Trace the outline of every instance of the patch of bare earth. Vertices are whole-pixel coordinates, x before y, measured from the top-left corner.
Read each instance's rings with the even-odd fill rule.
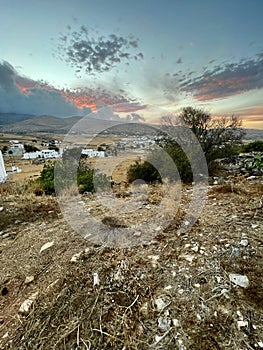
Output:
[[[191,197],[191,188],[184,188],[180,209],[166,230],[152,235],[151,239],[129,248],[110,248],[104,243],[91,243],[73,231],[61,214],[55,198],[49,197],[24,197],[6,193],[1,198],[1,218],[6,222],[1,227],[0,250],[0,303],[1,307],[0,322],[0,349],[69,349],[182,349],[260,349],[263,345],[263,280],[262,276],[263,254],[263,188],[259,181],[244,180],[237,184],[211,187],[207,197],[206,205],[196,224],[188,231],[178,230],[182,223],[184,208]],[[83,196],[83,201],[92,214],[114,227],[116,222],[95,199]],[[158,203],[162,193],[156,189],[157,195],[151,194],[139,210],[146,218]],[[229,273],[248,277],[248,286],[242,287],[230,281]],[[20,309],[22,304],[31,298],[28,309]],[[123,218],[125,224],[133,223],[133,216]],[[10,222],[10,212],[17,216],[14,222]],[[124,204],[129,199],[119,198]]]

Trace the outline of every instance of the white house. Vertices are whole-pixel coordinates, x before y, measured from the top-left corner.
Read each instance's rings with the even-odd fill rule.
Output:
[[[57,151],[53,150],[42,150],[40,151],[24,153],[22,159],[34,159],[38,158],[49,159],[56,158],[60,157],[60,155]]]
[[[24,145],[20,143],[16,142],[15,141],[17,140],[12,140],[13,143],[10,146],[8,150],[12,152],[12,155],[17,156],[19,156],[23,154],[24,152]]]
[[[0,183],[4,183],[6,181],[7,177],[6,169],[5,168],[4,161],[1,150],[0,152]]]
[[[90,158],[96,157],[103,158],[105,157],[105,152],[103,151],[95,151],[92,149],[82,149],[82,150],[81,154],[85,155]]]

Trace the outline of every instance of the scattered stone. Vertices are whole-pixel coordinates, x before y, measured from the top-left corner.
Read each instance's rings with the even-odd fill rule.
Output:
[[[258,224],[251,224],[251,227],[254,229],[258,227]]]
[[[162,317],[162,316],[158,318],[158,327],[161,331],[166,332],[171,326],[171,319],[166,317]]]
[[[249,281],[247,277],[248,276],[237,274],[229,274],[229,277],[230,281],[234,283],[234,284],[239,286],[243,288],[247,288],[249,285]]]
[[[151,261],[153,267],[156,268],[157,266],[157,262],[159,258],[159,255],[149,255],[148,257]]]
[[[156,335],[155,338],[155,340],[156,344],[160,342],[163,338],[163,336]]]
[[[173,288],[171,285],[169,285],[165,287],[164,290],[169,290]]]
[[[178,319],[173,319],[172,322],[174,327],[176,328],[180,327],[180,323]]]
[[[84,249],[86,250],[80,252],[73,255],[70,261],[73,263],[76,263],[81,257],[82,255],[83,257],[83,254],[87,253],[91,250],[88,248]]]
[[[24,283],[27,284],[29,284],[34,281],[34,277],[32,274],[31,276],[27,276]]]
[[[141,235],[141,233],[142,232],[138,231],[134,233],[133,236],[138,237],[142,236]]]
[[[248,321],[237,321],[237,326],[238,330],[239,330],[244,327],[248,327]]]
[[[99,286],[100,282],[99,278],[98,273],[94,273],[93,278],[93,287],[98,286]]]
[[[245,247],[247,247],[249,243],[247,239],[243,239],[239,242],[241,243],[239,244]]]
[[[194,255],[189,255],[185,254],[187,255],[181,255],[182,258],[187,261],[191,263],[192,263],[195,257]]]
[[[23,302],[19,309],[19,312],[25,315],[28,314],[32,305],[36,299],[38,295],[38,292],[33,293],[28,299],[27,299]]]
[[[53,246],[54,245],[54,241],[50,242],[48,242],[43,245],[40,250],[40,254],[41,253],[46,250]]]
[[[196,244],[195,246],[191,248],[194,252],[198,252],[199,248],[198,244],[197,246]]]
[[[163,298],[160,297],[154,300],[154,304],[156,305],[157,311],[159,311],[160,312],[164,310],[164,308],[168,306],[169,304],[169,303],[164,301]]]

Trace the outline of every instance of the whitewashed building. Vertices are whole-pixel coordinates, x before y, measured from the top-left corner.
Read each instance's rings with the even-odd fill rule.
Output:
[[[6,181],[7,177],[6,169],[5,168],[3,156],[1,150],[0,153],[0,183],[4,183]]]
[[[39,158],[46,159],[59,158],[60,156],[60,155],[57,151],[53,150],[40,150],[42,151],[30,152],[24,153],[22,159],[34,159]]]
[[[81,154],[84,155],[88,156],[86,157],[92,158],[96,157],[103,158],[105,157],[105,152],[103,151],[95,151],[92,149],[82,149],[82,150]]]
[[[18,142],[15,142],[15,140],[12,140],[12,143],[9,148],[8,151],[9,153],[11,150],[12,154],[12,155],[17,156],[21,156],[24,152],[24,145]]]

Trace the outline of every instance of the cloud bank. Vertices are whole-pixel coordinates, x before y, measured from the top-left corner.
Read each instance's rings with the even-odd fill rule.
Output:
[[[19,75],[12,65],[5,61],[0,62],[0,113],[14,113],[38,115],[46,114],[63,117],[75,115],[87,115],[101,106],[108,105],[113,106],[115,112],[133,113],[139,110],[146,108],[146,106],[141,104],[126,96],[124,90],[121,94],[120,92],[114,93],[101,88],[84,88],[72,90],[66,89],[58,89],[43,81],[35,81],[29,78]],[[114,106],[116,104],[116,110]]]
[[[180,84],[180,90],[190,94],[199,101],[205,101],[224,98],[246,92],[255,89],[259,89],[263,88],[263,53],[259,53],[254,59],[242,60],[237,63],[227,63],[213,67],[211,70],[206,70],[202,75],[195,77],[191,77],[190,74],[183,77],[183,80]]]

